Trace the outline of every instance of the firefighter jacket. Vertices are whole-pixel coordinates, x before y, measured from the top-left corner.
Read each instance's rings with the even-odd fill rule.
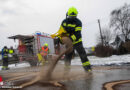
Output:
[[[14,50],[13,49],[9,49],[9,54],[13,54],[14,52]]]
[[[44,46],[41,48],[41,55],[43,56],[47,56],[49,52],[49,48]]]
[[[68,36],[69,36],[73,43],[74,44],[76,44],[82,41],[81,31],[82,27],[82,25],[81,21],[77,18],[67,18],[65,19],[64,19],[62,23],[58,32],[54,34],[50,35],[53,37],[51,38],[57,37],[61,38],[62,36],[66,34]]]
[[[7,49],[2,49],[2,58],[8,58],[9,50]]]

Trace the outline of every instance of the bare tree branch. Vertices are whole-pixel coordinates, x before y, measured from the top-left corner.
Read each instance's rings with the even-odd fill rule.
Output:
[[[130,5],[125,4],[124,6],[118,9],[113,10],[111,13],[110,27],[113,28],[114,28],[115,31],[118,31],[122,33],[125,37],[125,39],[128,39],[128,35],[130,34]]]

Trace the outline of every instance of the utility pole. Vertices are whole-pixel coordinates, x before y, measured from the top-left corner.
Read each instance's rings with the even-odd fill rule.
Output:
[[[101,38],[102,42],[102,46],[103,46],[103,42],[104,44],[103,39],[102,32],[100,24],[100,20],[98,18],[98,21],[100,33]]]

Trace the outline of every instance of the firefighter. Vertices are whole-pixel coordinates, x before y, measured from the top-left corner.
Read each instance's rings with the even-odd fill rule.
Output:
[[[58,37],[58,41],[59,39],[61,43],[62,42],[61,40],[62,36],[67,36],[71,39],[73,43],[73,47],[78,53],[82,62],[83,67],[86,72],[92,71],[91,70],[91,66],[89,61],[87,57],[87,55],[83,46],[82,41],[82,37],[81,33],[82,27],[82,23],[77,17],[78,12],[76,8],[74,7],[70,7],[68,10],[67,14],[66,15],[66,19],[63,20],[61,25],[60,28],[57,33],[51,35],[52,38]],[[66,54],[66,56],[65,65],[69,67],[71,65],[71,61],[73,53],[73,52]]]
[[[8,66],[8,57],[9,51],[7,47],[8,46],[4,46],[4,48],[2,50],[2,57],[3,63],[2,70],[8,70],[9,69]]]
[[[48,45],[46,42],[41,48],[41,54],[45,60],[46,62],[47,60],[47,55],[49,54],[49,50]]]
[[[14,50],[12,46],[11,46],[9,50],[9,54],[10,54],[12,58],[14,54]]]

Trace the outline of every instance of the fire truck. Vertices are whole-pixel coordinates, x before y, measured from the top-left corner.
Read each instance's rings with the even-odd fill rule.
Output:
[[[36,33],[33,35],[18,35],[7,37],[10,39],[18,40],[18,45],[15,51],[15,57],[12,57],[12,59],[13,60],[9,60],[11,64],[11,61],[13,62],[13,61],[17,63],[24,61],[30,62],[28,63],[32,66],[36,66],[38,62],[37,53],[40,51],[41,47],[45,44],[43,43],[48,43],[48,46],[50,51],[48,56],[50,57],[56,55],[58,55],[61,51],[63,47],[64,49],[64,46],[60,44],[56,44],[53,38],[51,38],[49,34],[43,33]]]

